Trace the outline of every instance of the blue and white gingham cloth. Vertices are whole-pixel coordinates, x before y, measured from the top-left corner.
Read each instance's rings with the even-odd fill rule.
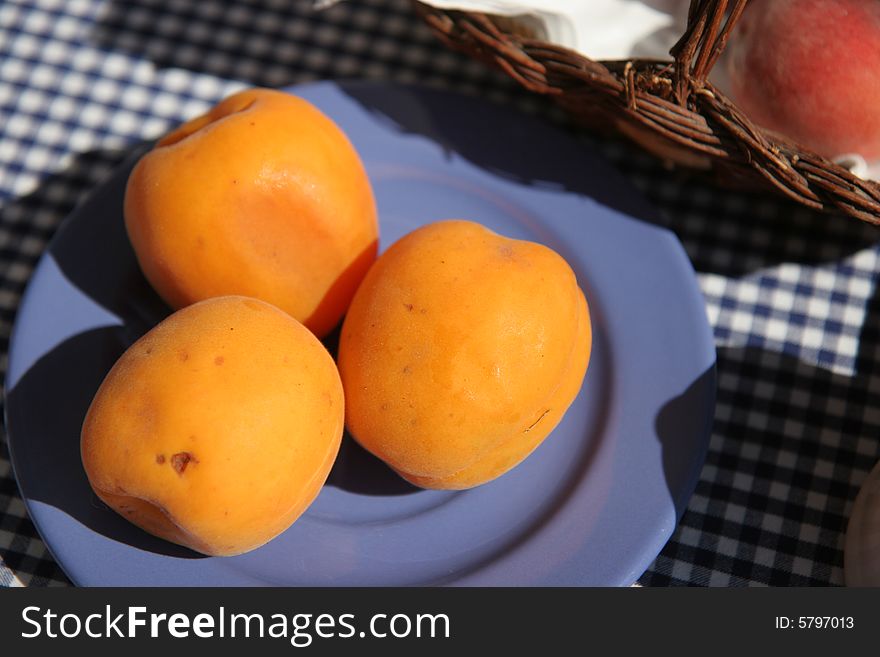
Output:
[[[718,393],[716,419],[707,461],[687,511],[668,545],[638,582],[643,585],[842,585],[842,548],[846,522],[858,488],[880,456],[880,297],[877,292],[880,231],[851,219],[814,213],[774,198],[724,191],[668,170],[647,155],[620,142],[579,135],[603,151],[668,218],[696,267],[718,347]],[[0,6],[0,367],[5,371],[8,336],[25,284],[49,238],[70,209],[114,168],[134,144],[153,138],[244,86],[281,86],[322,78],[365,78],[428,84],[498,100],[558,121],[559,113],[547,102],[522,91],[506,77],[443,47],[415,15],[408,0],[353,0],[316,14],[308,0],[8,0]],[[67,585],[30,522],[16,487],[3,441],[0,451],[0,585]]]

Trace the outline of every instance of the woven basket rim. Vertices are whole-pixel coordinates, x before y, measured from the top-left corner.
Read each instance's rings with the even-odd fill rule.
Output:
[[[551,97],[576,119],[605,125],[656,154],[688,168],[709,171],[725,179],[734,178],[752,186],[768,188],[812,209],[838,212],[874,224],[880,224],[880,182],[861,179],[846,168],[778,134],[761,128],[708,80],[749,0],[691,0],[686,30],[670,51],[670,59],[595,60],[566,47],[513,32],[492,16],[477,12],[441,9],[413,0],[418,13],[448,47],[464,52],[499,69],[530,91]]]

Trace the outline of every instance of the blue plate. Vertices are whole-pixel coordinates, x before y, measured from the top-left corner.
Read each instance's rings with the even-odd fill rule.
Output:
[[[320,107],[347,132],[364,161],[377,195],[383,247],[421,224],[444,218],[470,218],[508,236],[542,242],[561,253],[573,267],[590,303],[595,338],[592,358],[582,391],[556,430],[523,464],[491,483],[463,492],[427,491],[411,487],[346,437],[337,463],[317,500],[287,532],[258,550],[233,558],[207,558],[147,535],[106,508],[90,491],[79,457],[79,431],[87,406],[106,372],[127,346],[169,312],[142,278],[125,235],[121,211],[125,180],[138,153],[68,217],[39,263],[21,304],[10,345],[6,411],[11,459],[28,510],[50,550],[73,582],[82,585],[629,585],[646,569],[670,536],[692,492],[705,457],[714,408],[714,345],[694,272],[680,244],[639,196],[618,174],[576,140],[541,121],[477,99],[434,90],[377,83],[321,83],[289,89]]]

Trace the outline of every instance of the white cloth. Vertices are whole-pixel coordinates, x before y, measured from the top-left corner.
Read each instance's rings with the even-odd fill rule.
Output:
[[[422,0],[426,4],[442,9],[455,9],[516,18],[523,21],[543,39],[575,50],[593,59],[624,59],[630,57],[664,57],[683,31],[689,0]],[[318,0],[316,6],[321,9],[335,4],[341,0]]]

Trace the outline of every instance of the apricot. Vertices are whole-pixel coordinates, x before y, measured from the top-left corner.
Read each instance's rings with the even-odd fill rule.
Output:
[[[730,40],[727,55],[727,65],[732,97],[746,114],[758,125],[782,134],[828,158],[856,152],[870,160],[880,157],[880,60],[880,2],[872,0],[754,0],[747,7]]]
[[[284,312],[261,300],[229,295],[199,302],[172,314],[132,345],[117,361],[100,386],[85,417],[81,437],[82,462],[93,490],[109,507],[149,533],[211,556],[237,555],[260,546],[288,528],[313,501],[327,477],[339,449],[344,423],[343,389],[332,357],[312,333]]]
[[[451,219],[424,226],[398,240],[378,259],[357,292],[341,329],[338,364],[346,396],[346,423],[354,439],[410,482],[425,488],[464,489],[490,481],[519,464],[551,433],[579,392],[588,366],[592,339],[588,304],[568,263],[550,248],[533,242],[508,239],[472,222]]]
[[[378,228],[372,188],[357,153],[341,129],[309,102],[285,92],[260,88],[242,91],[222,101],[204,115],[187,122],[163,138],[139,160],[128,179],[124,203],[125,225],[142,271],[159,295],[174,309],[214,296],[235,294],[258,297],[283,309],[321,338],[338,324],[364,274],[377,256]]]

